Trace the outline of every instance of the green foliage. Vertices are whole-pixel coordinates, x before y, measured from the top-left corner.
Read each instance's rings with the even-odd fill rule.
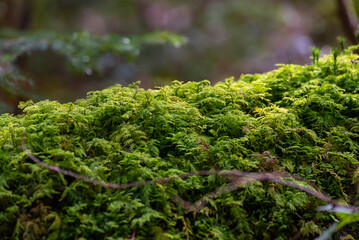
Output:
[[[91,35],[86,32],[78,32],[70,35],[61,33],[36,31],[26,32],[19,32],[8,29],[0,31],[0,89],[3,90],[8,98],[14,98],[15,96],[32,97],[28,87],[32,82],[25,72],[21,71],[16,64],[19,58],[25,55],[33,57],[36,57],[36,53],[44,51],[51,51],[63,57],[66,61],[68,70],[73,73],[90,75],[102,73],[104,67],[101,58],[104,54],[109,53],[115,56],[124,58],[128,61],[132,61],[140,54],[140,50],[147,45],[169,44],[178,47],[186,43],[186,39],[179,35],[165,31],[146,34],[139,36],[121,36],[113,34],[102,36]]]
[[[73,69],[90,75],[95,70],[100,71],[99,59],[102,54],[110,52],[115,55],[121,56],[130,60],[137,56],[140,52],[141,47],[146,44],[164,44],[168,43],[177,47],[183,45],[187,40],[183,37],[166,31],[147,34],[140,36],[129,36],[125,37],[113,34],[111,35],[99,36],[91,35],[86,32],[78,32],[70,35],[52,32],[42,32],[38,31],[25,33],[16,32],[9,30],[3,30],[0,34],[1,38],[0,43],[2,55],[0,59],[2,64],[12,64],[20,56],[24,54],[30,55],[36,51],[42,51],[51,50],[63,56],[68,60],[70,65]]]
[[[19,104],[25,114],[16,116],[5,114],[0,116],[0,235],[5,239],[128,239],[134,235],[138,239],[288,239],[300,232],[303,238],[313,238],[326,230],[332,223],[334,217],[332,213],[319,215],[316,210],[323,202],[300,191],[275,183],[253,182],[233,191],[220,194],[215,198],[208,198],[207,204],[195,211],[191,211],[173,201],[173,196],[177,196],[186,201],[194,202],[227,185],[231,178],[223,176],[193,176],[186,179],[179,179],[163,184],[139,186],[122,190],[109,189],[94,185],[53,172],[31,161],[21,148],[21,134],[26,129],[25,143],[34,156],[48,164],[81,174],[96,180],[121,184],[176,176],[189,172],[213,169],[237,170],[250,172],[279,171],[291,173],[305,178],[337,200],[357,205],[358,169],[358,117],[359,105],[358,87],[359,66],[351,60],[358,56],[346,51],[341,55],[323,57],[311,66],[281,65],[279,69],[265,74],[245,75],[236,81],[230,78],[213,86],[207,81],[185,83],[176,81],[171,85],[145,91],[134,84],[127,87],[116,85],[101,91],[90,92],[86,99],[81,99],[73,103],[62,104],[53,101],[29,102]],[[356,221],[356,215],[350,218],[342,217],[342,225]]]

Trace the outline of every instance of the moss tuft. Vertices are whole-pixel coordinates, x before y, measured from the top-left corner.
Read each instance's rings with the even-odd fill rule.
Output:
[[[139,239],[289,239],[301,231],[304,238],[314,238],[331,224],[332,219],[329,214],[317,214],[316,207],[324,203],[298,190],[273,183],[254,182],[234,191],[222,194],[211,200],[199,212],[191,212],[172,201],[173,194],[187,201],[194,202],[227,184],[230,178],[217,176],[195,176],[166,183],[129,188],[123,190],[109,189],[94,185],[53,172],[31,161],[21,147],[21,134],[26,129],[25,143],[34,156],[44,162],[97,180],[119,184],[170,177],[189,172],[212,169],[237,170],[250,172],[277,171],[292,173],[314,183],[333,198],[352,204],[357,204],[359,131],[359,66],[354,59],[358,57],[347,51],[339,56],[337,52],[319,59],[313,59],[314,64],[309,66],[282,65],[276,70],[265,74],[245,75],[238,80],[230,78],[213,86],[207,81],[182,83],[176,80],[172,85],[145,91],[134,84],[129,87],[113,86],[101,91],[90,92],[86,98],[73,103],[61,104],[55,101],[29,102],[19,104],[25,114],[16,116],[5,114],[0,116],[0,235],[2,239],[128,239],[134,236]]]

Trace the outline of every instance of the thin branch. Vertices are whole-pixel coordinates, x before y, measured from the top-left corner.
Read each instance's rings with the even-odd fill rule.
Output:
[[[353,206],[347,206],[331,198],[317,187],[313,185],[304,179],[284,172],[268,172],[258,173],[244,172],[236,170],[203,170],[184,174],[173,177],[152,180],[146,181],[121,184],[108,183],[90,178],[46,163],[40,160],[31,154],[26,147],[24,140],[24,137],[27,131],[23,131],[21,141],[22,147],[27,156],[36,163],[41,165],[49,170],[69,176],[90,183],[108,188],[118,189],[122,189],[147,185],[157,184],[161,184],[178,179],[181,179],[193,176],[206,176],[211,175],[228,176],[232,177],[232,183],[206,195],[205,197],[193,204],[183,200],[177,196],[173,196],[172,200],[188,210],[194,211],[198,211],[204,207],[209,199],[213,199],[225,193],[233,191],[240,187],[245,186],[254,181],[268,181],[292,187],[311,195],[327,203],[332,204],[333,207],[341,207],[346,209],[350,212],[357,213],[359,209]],[[295,181],[300,182],[301,184],[295,183]],[[304,187],[302,184],[308,185]]]

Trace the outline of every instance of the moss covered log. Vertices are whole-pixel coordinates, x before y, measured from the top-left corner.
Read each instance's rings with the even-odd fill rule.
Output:
[[[185,201],[194,202],[230,183],[232,178],[221,176],[194,176],[165,183],[140,186],[118,190],[95,185],[51,171],[32,161],[21,148],[22,131],[27,130],[24,140],[27,147],[35,157],[46,163],[99,181],[120,184],[171,177],[186,173],[204,170],[238,170],[248,172],[278,171],[300,176],[315,184],[333,198],[351,205],[358,205],[359,163],[359,65],[355,60],[358,56],[348,51],[338,56],[329,55],[318,59],[311,66],[282,65],[276,70],[264,74],[244,75],[238,81],[231,78],[212,86],[209,81],[183,83],[176,81],[171,85],[143,91],[136,83],[124,88],[118,85],[99,91],[90,92],[86,98],[73,103],[61,104],[55,101],[29,102],[19,104],[24,114],[15,116],[6,114],[0,116],[0,231],[1,239],[179,239],[289,239],[296,236],[300,239],[311,239],[319,235],[332,224],[334,215],[316,211],[324,202],[299,190],[271,182],[253,182],[235,190],[221,194],[196,211],[190,211],[172,199],[177,196]],[[359,237],[349,226],[345,234]],[[359,228],[354,222],[351,228]]]

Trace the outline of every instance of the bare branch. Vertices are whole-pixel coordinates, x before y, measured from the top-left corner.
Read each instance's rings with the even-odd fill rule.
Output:
[[[108,188],[121,189],[156,184],[161,184],[178,179],[181,179],[193,176],[206,176],[211,175],[230,176],[232,183],[204,196],[202,199],[193,204],[184,200],[177,196],[172,196],[172,200],[190,211],[199,211],[205,206],[209,199],[213,199],[218,197],[223,194],[236,190],[236,189],[247,185],[254,181],[268,181],[280,184],[294,188],[316,197],[321,200],[332,205],[334,207],[341,207],[346,209],[350,212],[357,213],[359,209],[353,206],[347,206],[331,198],[317,187],[302,178],[283,172],[268,172],[258,173],[244,172],[236,170],[203,170],[184,174],[173,177],[123,184],[108,183],[100,181],[72,172],[60,168],[46,163],[33,156],[28,150],[25,145],[24,138],[26,131],[22,132],[22,147],[27,156],[36,163],[41,165],[51,171],[52,171],[76,178],[83,181]]]

